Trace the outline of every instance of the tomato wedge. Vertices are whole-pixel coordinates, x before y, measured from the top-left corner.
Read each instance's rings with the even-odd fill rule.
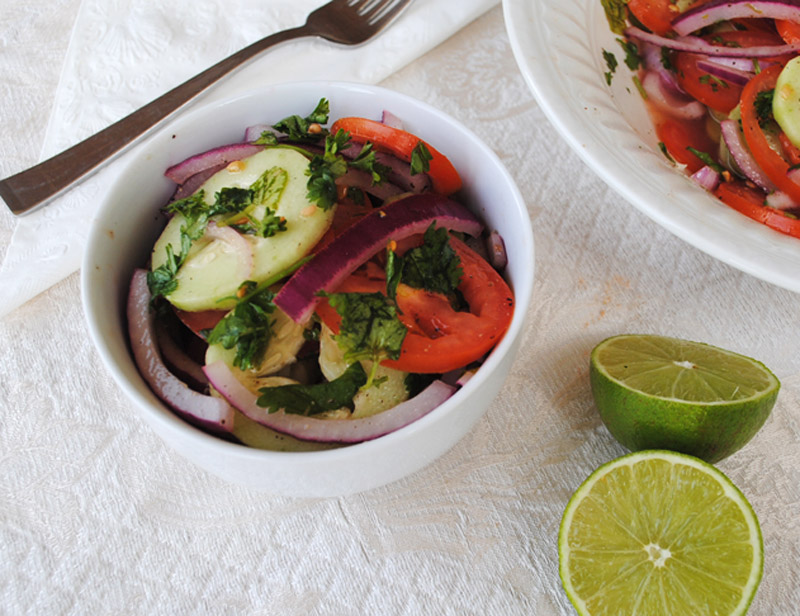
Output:
[[[800,219],[791,216],[782,211],[764,205],[764,194],[759,190],[751,187],[743,182],[722,182],[714,193],[723,202],[743,214],[779,232],[795,237],[800,239]]]
[[[628,9],[639,22],[656,34],[663,35],[670,33],[672,30],[672,20],[679,15],[680,11],[675,0],[628,0],[627,5]],[[695,0],[695,2],[692,2],[683,10],[704,4],[710,0]]]
[[[795,182],[787,175],[791,166],[779,153],[772,149],[759,123],[759,116],[757,110],[757,98],[760,93],[774,89],[778,77],[783,67],[779,65],[772,65],[754,76],[744,88],[742,93],[741,104],[742,123],[745,140],[755,160],[764,172],[780,190],[786,193],[796,202],[800,202],[800,185]]]
[[[711,155],[717,150],[717,146],[706,131],[705,119],[693,120],[680,120],[664,116],[655,120],[656,136],[676,162],[685,165],[689,173],[694,173],[707,164],[695,155],[689,148]]]
[[[371,142],[376,150],[388,152],[407,162],[411,161],[412,153],[419,143],[423,142],[432,156],[428,173],[435,191],[444,195],[449,195],[456,192],[461,188],[462,182],[459,174],[449,159],[430,145],[411,133],[370,119],[355,117],[345,117],[335,121],[331,127],[331,133],[335,134],[340,129],[350,133],[352,140],[358,143]]]
[[[398,286],[397,301],[401,320],[409,330],[402,345],[400,359],[383,361],[382,365],[404,371],[418,373],[444,373],[467,365],[479,359],[499,342],[513,318],[514,303],[513,294],[504,280],[485,260],[459,240],[451,237],[449,241],[461,260],[463,275],[458,288],[469,305],[469,312],[454,311],[445,296],[409,287],[402,284]],[[344,281],[336,292],[385,292],[385,281],[354,274]],[[326,325],[338,334],[341,318],[326,300],[317,306],[317,314]]]
[[[775,20],[775,26],[778,33],[787,44],[796,44],[800,43],[800,24],[786,20]]]

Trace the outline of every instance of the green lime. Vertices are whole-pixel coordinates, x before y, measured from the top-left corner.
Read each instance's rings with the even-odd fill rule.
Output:
[[[630,450],[653,449],[668,449],[693,455],[713,463],[737,451],[753,437],[767,419],[778,395],[781,383],[768,368],[756,360],[707,344],[660,336],[628,334],[607,338],[593,349],[590,362],[590,379],[593,396],[603,422],[618,441]]]
[[[561,522],[558,547],[561,580],[567,595],[580,615],[692,616],[745,614],[754,596],[763,573],[763,542],[757,517],[747,500],[728,478],[713,466],[697,458],[670,451],[647,450],[626,455],[602,466],[589,476],[570,499]]]

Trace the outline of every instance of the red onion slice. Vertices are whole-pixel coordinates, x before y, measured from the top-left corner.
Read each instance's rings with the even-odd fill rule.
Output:
[[[296,271],[275,297],[274,303],[297,323],[307,322],[321,298],[317,295],[321,291],[332,291],[352,272],[387,245],[390,240],[400,240],[411,235],[424,232],[432,222],[451,230],[464,232],[475,237],[484,228],[479,219],[463,205],[439,194],[425,193],[399,199],[373,211],[353,224],[319,251],[314,258]]]
[[[764,18],[786,20],[800,23],[800,7],[797,3],[790,0],[713,0],[708,3],[687,10],[672,20],[672,26],[677,34],[684,36],[707,26],[723,21],[742,18]]]
[[[155,394],[171,407],[175,412],[189,422],[213,433],[226,434],[233,430],[234,410],[225,400],[201,394],[191,389],[168,370],[163,361],[155,340],[154,319],[150,306],[151,297],[147,284],[147,270],[138,269],[134,272],[131,282],[127,306],[129,335],[135,361],[140,372]]]
[[[406,426],[427,414],[446,400],[455,392],[456,388],[437,380],[415,397],[381,413],[360,419],[322,419],[287,413],[280,411],[272,413],[257,405],[257,396],[238,381],[230,369],[224,362],[219,361],[205,366],[204,370],[211,384],[229,403],[251,419],[273,430],[307,441],[334,443],[356,443],[377,438]]]
[[[487,239],[487,250],[488,260],[494,269],[501,271],[507,266],[508,258],[503,238],[497,230],[492,230]]]
[[[207,168],[187,178],[183,183],[179,185],[172,197],[170,201],[175,201],[192,195],[212,176],[226,167],[228,163],[221,163]]]
[[[705,165],[693,174],[691,177],[695,182],[703,188],[709,191],[712,191],[716,189],[720,183],[721,177],[720,173],[709,166]]]
[[[648,70],[643,77],[641,82],[650,102],[661,111],[673,117],[684,119],[696,119],[702,117],[706,112],[705,106],[697,100],[667,91],[659,74]]]
[[[243,159],[253,155],[262,150],[263,146],[246,143],[238,143],[218,147],[190,157],[168,168],[164,175],[178,184],[182,184],[194,175],[215,166],[226,165],[234,161]]]
[[[404,130],[404,124],[402,120],[398,116],[387,110],[382,111],[382,117],[381,122],[386,125],[396,129]]]
[[[188,385],[192,386],[194,390],[204,389],[208,382],[202,370],[202,366],[191,358],[173,339],[164,326],[157,326],[155,327],[156,343],[167,368]]]
[[[797,52],[800,46],[796,45],[759,46],[749,47],[733,47],[713,45],[698,37],[691,36],[674,38],[669,38],[650,33],[636,27],[629,27],[624,31],[627,37],[662,47],[666,47],[674,50],[710,56],[718,56],[736,58],[757,58],[779,56]]]
[[[755,73],[728,66],[709,59],[699,59],[696,63],[697,68],[701,69],[709,74],[724,80],[732,84],[742,86],[746,85]]]
[[[277,137],[279,135],[269,124],[257,124],[246,127],[244,138],[244,142],[251,143],[259,139],[264,132],[271,133]]]
[[[792,210],[798,207],[798,204],[787,193],[780,191],[775,191],[767,195],[765,199],[765,204],[770,207],[783,211]]]
[[[737,121],[729,119],[721,122],[720,126],[722,138],[732,157],[736,165],[743,175],[767,192],[771,192],[777,189],[775,185],[761,169],[750,152],[745,142]]]

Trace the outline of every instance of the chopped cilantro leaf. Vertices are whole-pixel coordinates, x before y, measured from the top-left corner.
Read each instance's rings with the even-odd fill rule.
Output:
[[[306,415],[310,416],[329,411],[352,406],[353,398],[366,383],[367,379],[366,373],[360,363],[356,362],[348,367],[342,375],[332,381],[311,385],[304,385],[296,384],[274,387],[266,387],[258,390],[261,394],[256,403],[272,414],[282,409],[287,413]]]
[[[627,41],[618,37],[617,41],[625,52],[625,62],[626,66],[633,71],[637,70],[641,63],[641,58],[640,58],[637,45],[631,41]]]
[[[756,96],[754,102],[754,106],[759,124],[763,128],[772,118],[772,104],[774,92],[774,89],[770,89],[759,92]]]
[[[700,151],[693,147],[689,146],[686,149],[693,154],[698,158],[706,165],[718,172],[721,172],[725,169],[720,165],[706,152]]]
[[[609,70],[604,73],[607,84],[611,85],[613,75],[618,67],[618,62],[615,55],[611,52],[604,50],[603,49],[602,53],[607,66]]]
[[[429,164],[433,157],[425,143],[420,140],[412,151],[411,160],[411,175],[416,175],[422,173],[427,173],[430,169],[430,164]]]
[[[233,365],[243,370],[253,369],[261,364],[271,336],[272,319],[270,315],[276,309],[272,301],[274,294],[266,287],[260,287],[253,281],[245,281],[239,288],[237,295],[242,295],[236,305],[207,335],[207,343],[212,344],[220,344],[226,349],[237,348]]]
[[[622,34],[627,26],[627,0],[601,0],[602,5],[611,31],[617,34]]]
[[[402,257],[403,262],[401,279],[403,283],[413,287],[447,295],[453,293],[459,285],[463,273],[458,256],[450,245],[448,231],[442,227],[437,227],[432,222],[424,234],[424,239],[421,245],[410,250]]]
[[[365,360],[373,362],[370,374],[364,387],[370,387],[373,383],[379,362],[385,359],[397,359],[408,329],[398,318],[395,303],[380,292],[374,293],[342,293],[326,294],[332,307],[337,311],[342,318],[339,334],[334,337],[338,345],[344,352],[344,360],[349,363]]]
[[[273,126],[274,129],[285,134],[289,140],[305,143],[316,143],[327,137],[328,131],[320,126],[328,122],[329,112],[329,104],[327,99],[321,98],[316,107],[308,116],[304,117],[296,115],[289,116],[278,122]]]

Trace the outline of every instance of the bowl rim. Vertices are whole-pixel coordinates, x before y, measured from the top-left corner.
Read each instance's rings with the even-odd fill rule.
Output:
[[[143,154],[143,150],[129,157],[103,199],[91,221],[81,269],[81,295],[86,322],[95,347],[108,371],[147,421],[207,449],[211,453],[230,454],[241,460],[284,461],[291,457],[302,456],[304,461],[331,462],[382,447],[387,442],[410,439],[447,414],[488,380],[506,355],[514,350],[515,340],[521,335],[532,296],[535,276],[535,253],[533,232],[524,199],[511,174],[494,151],[470,129],[453,117],[421,100],[381,86],[343,81],[319,80],[306,80],[271,84],[252,88],[230,97],[224,97],[206,104],[197,105],[179,114],[146,138],[146,142],[156,141],[167,133],[243,100],[291,89],[314,88],[323,91],[351,92],[356,91],[403,101],[429,115],[445,121],[455,127],[480,148],[482,155],[493,164],[513,201],[505,206],[512,207],[527,224],[521,230],[523,242],[520,253],[526,256],[525,263],[518,263],[519,281],[510,281],[515,297],[514,315],[507,331],[477,371],[459,391],[428,414],[399,429],[371,440],[326,450],[297,452],[260,449],[218,438],[187,422],[176,415],[154,394],[145,381],[140,381],[147,393],[125,378],[119,369],[98,325],[98,313],[104,309],[92,298],[92,281],[88,274],[97,262],[95,253],[100,235],[107,233],[101,228],[102,214],[109,208],[114,188],[124,183],[132,168]],[[123,330],[123,335],[128,345],[127,334]]]
[[[620,65],[610,87],[604,80],[600,49],[618,49],[599,0],[502,0],[504,20],[514,57],[526,83],[547,118],[559,134],[591,170],[630,204],[672,234],[715,259],[757,278],[793,292],[800,292],[800,278],[795,270],[800,261],[800,243],[729,208],[686,176],[670,166],[657,147],[652,122],[644,129],[633,127],[626,116],[635,107],[638,115],[645,104],[623,75],[627,68]],[[683,206],[688,200],[699,207],[687,213]],[[579,102],[574,95],[577,89],[583,96]],[[654,199],[654,192],[659,190],[659,198]],[[640,169],[633,172],[632,163]]]

